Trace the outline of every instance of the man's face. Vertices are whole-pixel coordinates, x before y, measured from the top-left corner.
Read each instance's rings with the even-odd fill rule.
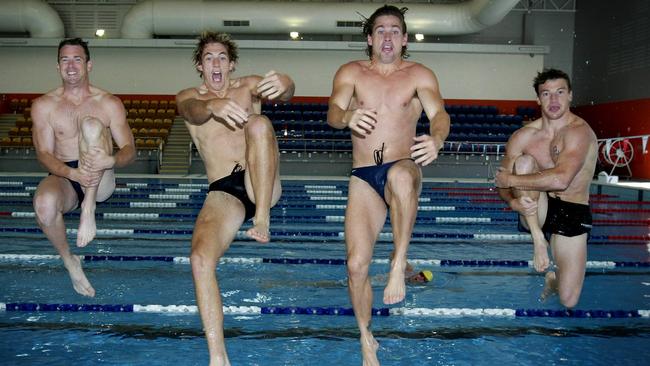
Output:
[[[562,79],[551,79],[538,86],[538,103],[541,107],[543,115],[552,120],[561,118],[569,109],[572,98],[572,93],[569,89],[566,80]]]
[[[391,63],[400,58],[403,47],[407,45],[407,34],[403,33],[400,20],[396,17],[391,15],[386,15],[377,17],[373,29],[372,34],[368,36],[368,45],[372,46],[373,51],[373,59],[380,61],[382,63]]]
[[[86,56],[83,47],[76,45],[65,45],[60,50],[57,68],[60,73],[64,83],[74,85],[86,80],[89,73],[92,67],[92,63],[86,59]]]
[[[206,45],[202,55],[201,64],[196,67],[202,74],[205,83],[210,89],[217,90],[222,90],[226,86],[229,79],[229,75],[235,64],[231,62],[225,46],[220,43],[211,43]]]

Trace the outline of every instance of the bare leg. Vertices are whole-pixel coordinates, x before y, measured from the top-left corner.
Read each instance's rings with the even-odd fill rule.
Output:
[[[245,126],[246,140],[247,190],[252,200],[256,205],[256,211],[253,220],[253,227],[246,231],[246,235],[259,242],[264,243],[270,241],[270,210],[280,197],[281,189],[279,174],[279,153],[274,130],[269,119],[261,115],[252,115]]]
[[[548,271],[545,275],[545,281],[544,288],[541,295],[540,294],[540,298],[543,302],[552,296],[558,292],[557,284],[557,280],[556,273],[552,271]]]
[[[74,209],[77,205],[77,201],[76,194],[71,185],[66,179],[52,175],[46,177],[39,185],[35,194],[33,203],[37,221],[41,229],[57,251],[61,257],[68,272],[75,291],[82,295],[92,297],[95,295],[95,291],[86,277],[82,268],[80,260],[77,256],[72,255],[67,239],[65,224],[63,218],[63,214]]]
[[[415,275],[415,269],[407,260],[406,264],[405,273],[405,277],[409,277],[410,276]],[[391,264],[393,260],[395,255],[395,251],[393,250],[389,256],[389,258],[391,262]]]
[[[408,248],[417,214],[418,200],[421,189],[421,174],[419,169],[412,160],[402,160],[391,167],[388,173],[386,192],[386,198],[389,203],[394,245],[393,257],[387,285],[384,291],[383,302],[387,304],[394,304],[403,300],[406,292],[405,279],[405,273],[408,267],[407,258]]]
[[[112,154],[112,147],[107,142],[107,130],[100,121],[92,117],[84,117],[80,123],[80,136],[79,140],[80,152],[80,163],[85,159],[91,148],[98,147],[102,149],[108,154]],[[78,230],[76,243],[78,247],[83,247],[93,240],[96,234],[96,227],[95,214],[97,195],[99,186],[86,187],[84,200],[81,204],[80,222]]]
[[[219,287],[216,275],[216,267],[220,259],[233,241],[237,231],[243,221],[244,215],[244,208],[235,198],[221,192],[211,192],[207,198],[195,224],[192,241],[191,264],[198,306],[207,340],[211,366],[230,365],[225,346],[223,330],[223,306]]]
[[[551,245],[554,259],[557,265],[557,274],[547,279],[547,283],[549,290],[556,289],[559,295],[560,302],[565,306],[569,308],[573,307],[578,303],[584,281],[587,252],[587,233],[581,235],[573,237],[568,237],[554,234],[551,240]]]
[[[521,197],[526,196],[538,202],[538,211],[536,215],[522,216],[530,232],[533,240],[534,252],[534,259],[533,257],[534,268],[539,272],[543,272],[549,267],[550,263],[548,252],[548,243],[541,229],[542,224],[545,220],[547,207],[546,198],[546,193],[542,193],[538,191],[524,191],[513,189],[513,194],[517,197]],[[515,161],[514,170],[515,174],[529,174],[539,171],[537,164],[533,157],[529,155],[523,155]]]
[[[373,298],[373,294],[368,272],[375,242],[384,224],[386,215],[386,207],[381,199],[367,183],[353,176],[350,180],[348,200],[345,222],[345,237],[347,249],[348,288],[351,301],[360,332],[360,341],[363,360],[363,365],[373,366],[380,365],[376,355],[378,344],[371,332],[370,328]]]

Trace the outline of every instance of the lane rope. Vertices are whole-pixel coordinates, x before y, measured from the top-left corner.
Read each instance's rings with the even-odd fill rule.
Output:
[[[471,259],[467,260],[447,259],[409,259],[409,264],[421,266],[448,267],[505,267],[512,268],[533,267],[533,260],[491,260]],[[220,263],[224,264],[256,264],[260,263],[277,264],[286,264],[343,265],[347,263],[346,259],[329,258],[278,258],[256,257],[222,257]],[[119,255],[78,255],[78,259],[88,262],[169,262],[179,264],[190,264],[190,257],[179,256]],[[636,268],[650,268],[650,262],[620,261],[586,261],[586,268],[593,269]],[[14,254],[0,254],[0,262],[47,262],[60,260],[60,255]],[[373,259],[372,264],[389,264],[389,259]]]
[[[522,318],[540,317],[557,318],[609,319],[614,318],[650,318],[650,310],[577,310],[535,309],[485,308],[372,308],[372,316],[443,317],[477,317]],[[0,303],[0,311],[11,312],[76,312],[149,313],[194,314],[199,311],[196,305],[162,305],[154,304],[150,305],[128,304],[79,304],[55,303],[15,302],[17,303]],[[289,315],[351,316],[355,313],[351,308],[337,307],[312,307],[248,306],[223,306],[224,315]]]

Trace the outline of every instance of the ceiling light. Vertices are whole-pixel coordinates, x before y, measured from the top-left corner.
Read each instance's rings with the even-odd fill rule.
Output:
[[[416,33],[415,35],[415,39],[418,41],[420,41],[424,40],[424,35],[420,33]]]
[[[99,37],[103,37],[105,34],[105,30],[103,29],[97,29],[95,33],[96,36]]]
[[[291,31],[290,34],[291,39],[296,39],[300,36],[299,32],[295,31]]]

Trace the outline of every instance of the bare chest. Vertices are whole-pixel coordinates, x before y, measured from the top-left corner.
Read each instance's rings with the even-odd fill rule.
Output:
[[[63,101],[57,104],[50,114],[49,119],[51,126],[57,139],[65,139],[77,137],[79,132],[79,121],[86,116],[92,116],[99,119],[108,128],[110,124],[109,116],[100,103],[93,100],[89,100],[79,104],[75,104],[67,101]]]
[[[398,73],[388,76],[381,76],[368,73],[365,78],[361,78],[355,86],[355,96],[360,107],[379,110],[384,109],[390,111],[401,111],[413,108],[416,101],[416,90],[413,83],[407,73]]]
[[[558,145],[557,141],[553,141],[556,139],[546,139],[544,140],[538,140],[534,143],[528,144],[524,152],[534,157],[537,162],[540,166],[540,169],[549,169],[554,167],[557,160],[557,156],[559,155],[560,148]]]

